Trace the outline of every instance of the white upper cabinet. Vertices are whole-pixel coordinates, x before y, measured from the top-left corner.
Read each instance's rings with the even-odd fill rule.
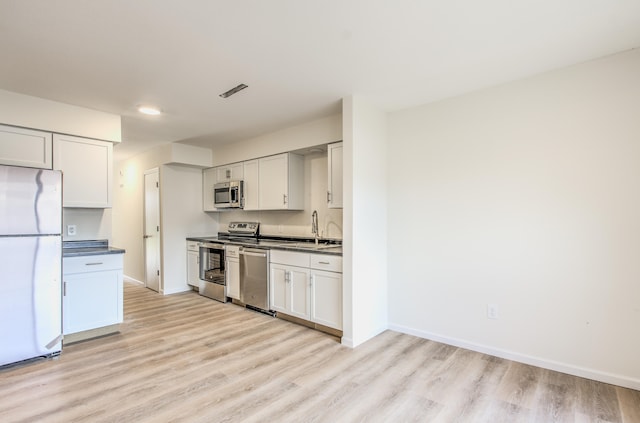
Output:
[[[259,159],[259,179],[260,183],[258,193],[259,210],[302,210],[304,207],[304,159],[302,156],[290,153],[284,153]]]
[[[244,183],[244,210],[304,210],[304,157],[293,153],[284,153],[276,155],[229,165],[207,169],[203,170],[203,203],[204,211],[218,211],[214,206],[213,191],[215,183],[241,179]]]
[[[51,133],[15,127],[0,125],[0,164],[48,169],[52,169],[52,135]]]
[[[233,180],[243,180],[243,163],[241,162],[215,168],[216,174],[216,183],[232,181]]]
[[[343,142],[328,144],[328,189],[327,196],[328,208],[343,208]]]
[[[53,169],[63,171],[63,207],[90,208],[110,208],[112,193],[112,154],[113,146],[111,142],[100,141],[65,135],[53,134]]]
[[[259,180],[259,163],[257,159],[256,160],[244,161],[244,210],[259,210],[259,191],[260,187]]]

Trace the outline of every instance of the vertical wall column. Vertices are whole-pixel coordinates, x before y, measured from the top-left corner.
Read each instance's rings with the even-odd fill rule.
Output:
[[[387,248],[387,118],[385,113],[361,98],[354,96],[343,99],[344,182],[343,279],[344,345],[355,347],[380,333],[386,329],[388,320],[387,293],[388,289]]]

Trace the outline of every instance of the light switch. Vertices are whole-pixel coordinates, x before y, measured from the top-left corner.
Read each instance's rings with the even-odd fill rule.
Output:
[[[75,236],[76,234],[76,225],[67,225],[67,235],[70,236]]]

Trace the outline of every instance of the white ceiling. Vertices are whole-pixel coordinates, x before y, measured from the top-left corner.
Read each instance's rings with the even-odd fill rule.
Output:
[[[339,112],[341,98],[355,93],[390,111],[414,106],[640,46],[640,0],[226,0],[0,0],[0,88],[122,115],[124,142],[115,148],[116,158],[122,159],[162,143],[181,141],[204,146],[230,142]],[[145,117],[135,110],[139,104],[157,105],[165,113],[159,117]],[[226,100],[217,95],[241,83],[250,87]]]

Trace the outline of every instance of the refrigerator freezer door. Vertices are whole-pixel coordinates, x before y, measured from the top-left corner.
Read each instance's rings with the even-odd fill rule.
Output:
[[[0,237],[0,335],[2,346],[0,350],[0,366],[34,357],[50,355],[61,351],[62,315],[61,265],[61,236],[32,236],[30,237]]]
[[[7,166],[0,166],[0,236],[34,234],[61,234],[62,218],[61,173],[57,171]]]

